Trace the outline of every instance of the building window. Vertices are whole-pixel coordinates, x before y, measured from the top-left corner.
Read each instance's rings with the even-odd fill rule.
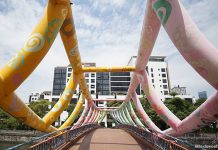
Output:
[[[164,95],[168,95],[168,91],[164,91]]]
[[[161,72],[165,72],[165,68],[161,68]]]
[[[167,85],[163,85],[163,88],[166,89],[169,87]]]
[[[95,79],[91,79],[91,83],[95,83]]]
[[[57,73],[55,73],[54,78],[61,78],[61,74]]]
[[[85,73],[85,77],[89,77],[89,74],[87,73]]]
[[[54,85],[54,89],[60,89],[60,85]]]
[[[95,77],[95,74],[93,73],[92,72],[91,77]]]
[[[111,91],[122,91],[127,92],[128,88],[129,87],[111,87]]]
[[[155,88],[155,85],[152,86]]]
[[[148,74],[149,76],[148,66],[146,66],[146,71]]]
[[[154,83],[154,79],[152,79],[152,83]]]
[[[91,90],[91,94],[94,94],[96,92],[93,90]]]
[[[91,88],[95,88],[95,85],[91,85]]]
[[[109,84],[109,81],[107,80],[103,80],[103,82],[101,83],[105,84]]]
[[[153,68],[151,68],[151,72],[153,72]]]
[[[163,83],[167,83],[167,80],[165,79],[163,79]]]
[[[104,102],[103,101],[99,101],[99,104],[104,104]]]
[[[55,71],[55,73],[62,73],[61,69],[60,68],[56,68]]]
[[[130,81],[132,79],[129,77],[111,77],[111,81]]]
[[[70,77],[71,73],[68,73],[68,77]]]
[[[130,76],[130,72],[111,72],[110,75],[113,76]]]
[[[103,90],[109,90],[109,87],[105,86],[103,86]]]
[[[89,79],[86,79],[87,84],[89,81]]]
[[[72,70],[72,68],[68,68],[68,72],[71,72]]]
[[[153,73],[151,73],[151,77],[154,77]]]
[[[111,82],[111,86],[129,86],[130,82]]]
[[[162,77],[166,77],[166,74],[162,74]]]

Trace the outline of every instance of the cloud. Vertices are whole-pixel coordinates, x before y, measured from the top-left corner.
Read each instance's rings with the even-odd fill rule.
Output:
[[[11,8],[6,10],[1,9],[0,16],[1,21],[2,19],[0,30],[0,34],[5,36],[0,36],[0,68],[2,68],[20,49],[25,42],[25,41],[31,33],[34,27],[37,23],[43,13],[44,6],[37,1],[33,1],[21,0],[19,2],[15,0],[11,0],[10,3]],[[43,60],[35,70],[24,82],[15,92],[26,102],[28,101],[28,95],[32,92],[40,92],[44,90],[52,90],[53,75],[53,71],[55,66],[61,65],[65,65],[68,63],[66,55],[64,52],[64,48],[60,41],[62,40],[58,37],[55,42],[46,56]],[[5,6],[9,1],[6,0],[0,2],[0,8]],[[62,61],[55,61],[60,59]]]
[[[142,24],[146,1],[141,0],[136,2],[123,0],[82,0],[80,1],[75,1],[73,7],[73,11],[75,22],[79,42],[79,46],[83,62],[96,62],[98,66],[115,66],[126,65],[132,55],[137,55],[137,51],[141,32]],[[2,0],[0,3],[0,20],[2,20],[0,30],[0,44],[0,68],[4,64],[9,61],[12,56],[18,51],[30,34],[35,25],[43,14],[43,10],[46,3],[46,0],[31,0],[33,1],[23,0],[18,1],[16,0]],[[197,95],[197,91],[205,90],[211,93],[215,90],[205,81],[186,63],[170,40],[167,34],[162,28],[155,45],[153,55],[166,55],[169,65],[171,84],[176,85],[187,86],[189,94]],[[55,66],[65,66],[69,64],[59,35],[49,52],[37,68],[31,75],[16,91],[26,103],[28,100],[28,95],[32,92],[41,92],[44,90],[51,90],[53,82],[53,72]],[[199,0],[183,0],[185,7],[202,32],[217,48],[218,46],[218,41],[217,37],[218,33],[218,11],[216,8],[218,1],[214,0],[209,1],[205,0],[197,1]],[[193,80],[194,77],[197,81]]]
[[[167,56],[169,67],[171,83],[172,87],[178,85],[187,87],[188,91],[188,93],[193,95],[197,97],[199,91],[203,91],[204,90],[208,92],[208,95],[210,95],[215,91],[213,87],[206,82],[201,76],[197,74],[194,70],[184,59],[172,43],[169,38],[165,31],[162,28],[155,45],[153,54],[156,55],[163,55]],[[195,23],[196,23],[198,27],[208,40],[217,47],[218,47],[218,40],[216,37],[217,33],[218,35],[217,26],[218,22],[217,19],[218,15],[217,11],[216,6],[218,3],[218,1],[214,0],[208,1],[204,0],[200,1],[195,1],[183,0],[182,2]]]
[[[93,5],[95,8],[99,8],[112,7],[120,7],[124,5],[126,1],[127,0],[90,0],[91,3],[93,3]]]
[[[87,5],[86,7],[82,7],[78,5],[75,5],[75,11],[74,11],[76,15],[78,14],[79,16],[76,21],[78,22],[76,23],[80,25],[78,26],[93,27],[99,27],[101,24],[101,20],[99,18],[92,16],[90,12],[87,8]]]

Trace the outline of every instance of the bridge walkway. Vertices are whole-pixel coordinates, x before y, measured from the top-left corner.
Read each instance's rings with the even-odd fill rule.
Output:
[[[136,137],[134,137],[125,131],[120,129],[112,129],[106,128],[104,129],[97,129],[89,133],[76,142],[70,149],[71,150],[116,150],[139,150],[154,149],[151,147],[147,144]]]

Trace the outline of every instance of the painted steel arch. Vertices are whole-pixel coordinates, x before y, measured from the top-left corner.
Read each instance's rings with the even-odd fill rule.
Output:
[[[83,113],[76,124],[79,125],[91,122],[100,122],[107,115],[106,111],[101,113],[95,105],[89,92],[83,72],[92,71],[108,71],[112,72],[121,71],[134,71],[126,97],[124,102],[129,102],[128,106],[124,103],[121,105],[119,110],[111,113],[114,119],[123,124],[134,124],[141,126],[142,124],[135,114],[133,110],[129,101],[132,99],[138,111],[140,116],[148,127],[153,130],[167,134],[179,136],[184,133],[190,132],[202,127],[213,121],[217,120],[218,116],[217,108],[218,104],[218,95],[217,91],[203,104],[196,110],[184,119],[182,121],[175,116],[162,102],[158,94],[153,87],[147,74],[145,71],[145,67],[151,54],[154,45],[160,29],[161,23],[176,47],[188,63],[213,87],[218,91],[218,58],[218,51],[201,33],[190,17],[180,1],[176,0],[172,1],[166,0],[147,0],[147,4],[137,58],[135,67],[93,68],[82,68],[82,64],[79,51],[75,27],[70,4],[70,0],[49,0],[44,15],[33,31],[29,38],[19,52],[0,71],[0,107],[5,111],[26,124],[38,130],[46,132],[50,132],[58,130],[51,125],[60,115],[67,106],[70,101],[78,82],[82,92],[87,101]],[[51,110],[41,120],[31,109],[26,106],[14,92],[31,73],[37,66],[46,54],[54,41],[59,31],[69,60],[73,68],[70,80],[59,100]],[[151,120],[145,112],[135,92],[136,88],[140,83],[152,107],[156,112],[171,128],[161,131]],[[79,100],[78,104],[69,118],[60,129],[72,124],[75,117],[82,108],[82,102]]]

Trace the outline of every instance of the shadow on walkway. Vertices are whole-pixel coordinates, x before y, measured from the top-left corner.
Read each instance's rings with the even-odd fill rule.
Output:
[[[81,143],[77,143],[80,144],[79,149],[77,150],[89,150],[90,149],[91,141],[93,135],[95,131],[95,130],[89,133],[89,134],[85,136],[83,140],[82,139]]]

